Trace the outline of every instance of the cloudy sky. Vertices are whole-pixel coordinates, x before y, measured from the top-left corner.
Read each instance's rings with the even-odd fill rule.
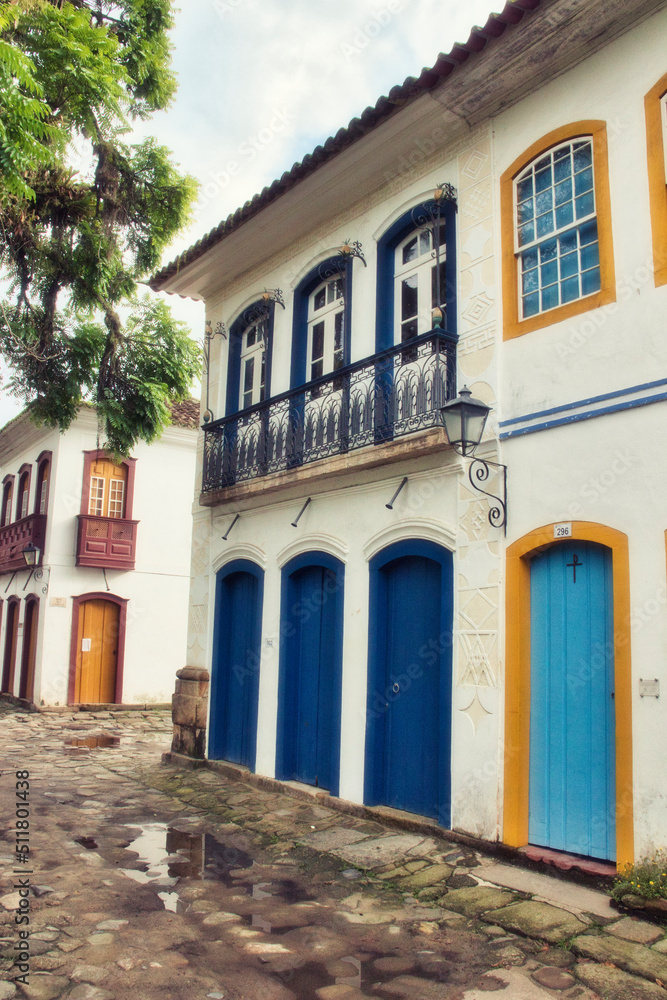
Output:
[[[504,0],[339,0],[334,4],[320,0],[183,0],[173,35],[173,62],[180,84],[174,104],[144,126],[142,134],[152,134],[172,150],[182,169],[200,180],[201,189],[192,224],[164,255],[166,264],[305,155],[409,75],[415,76],[457,41],[465,41],[473,24],[483,24],[490,12],[502,10]],[[169,296],[175,313],[190,324],[197,340],[203,332],[203,307]],[[16,401],[4,395],[0,402],[0,425],[20,410]],[[233,176],[227,168],[231,162],[239,166]]]

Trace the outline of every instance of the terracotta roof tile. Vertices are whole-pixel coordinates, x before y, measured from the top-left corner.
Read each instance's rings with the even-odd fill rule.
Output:
[[[193,429],[198,429],[200,422],[200,403],[198,399],[190,398],[178,403],[171,404],[172,423],[177,426]]]

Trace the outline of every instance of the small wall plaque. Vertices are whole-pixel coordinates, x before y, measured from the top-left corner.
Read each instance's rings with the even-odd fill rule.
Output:
[[[640,697],[651,697],[660,698],[660,684],[659,679],[643,679],[639,678],[639,689]]]
[[[65,608],[67,604],[67,599],[64,597],[51,597],[49,603],[50,607],[60,607]]]
[[[82,644],[81,646],[82,652],[91,652],[91,638],[82,638]]]
[[[566,523],[559,523],[554,525],[554,538],[561,538],[572,537],[572,525],[571,521]]]

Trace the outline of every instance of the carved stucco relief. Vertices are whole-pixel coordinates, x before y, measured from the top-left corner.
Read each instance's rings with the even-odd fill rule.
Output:
[[[458,591],[456,697],[457,712],[466,716],[476,737],[485,720],[496,713],[499,670],[498,644],[499,640],[498,530],[489,523],[489,501],[473,489],[468,480],[467,460],[459,484],[459,535],[458,562],[460,577]],[[497,331],[496,270],[495,266],[491,139],[489,134],[479,137],[473,147],[462,152],[458,158],[459,174],[460,288],[459,312],[460,322],[457,355],[461,382],[467,381],[476,395],[492,406],[496,399],[495,347]],[[487,489],[494,494],[497,476],[493,470]]]

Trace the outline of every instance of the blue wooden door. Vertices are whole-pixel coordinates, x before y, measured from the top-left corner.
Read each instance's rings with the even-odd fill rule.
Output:
[[[450,756],[452,591],[451,554],[445,553],[442,561],[419,554],[405,554],[378,566],[371,588],[371,664],[369,682],[366,772],[366,802],[381,804],[435,818],[445,826],[450,824]],[[395,551],[401,553],[403,542],[399,544]]]
[[[529,838],[531,843],[602,859],[615,859],[615,738],[612,553],[605,546],[584,542],[568,542],[554,546],[531,562],[531,697]]]
[[[320,602],[316,595],[326,594],[325,585],[333,576],[332,571],[318,565],[302,569],[296,578],[297,601],[310,612],[303,616],[299,624],[295,673],[296,737],[294,778],[299,781],[328,789],[331,781],[331,752],[335,622],[333,602]]]
[[[261,595],[262,590],[261,571],[249,564],[253,571],[239,569],[219,576],[217,585],[209,749],[209,758],[222,759],[247,766],[253,771],[255,764],[261,630]]]
[[[340,699],[342,656],[342,567],[332,558],[320,554],[321,563],[303,563],[309,554],[286,567],[283,589],[283,619],[286,635],[281,651],[281,667],[276,774],[283,780],[295,780],[338,793],[340,742]]]

